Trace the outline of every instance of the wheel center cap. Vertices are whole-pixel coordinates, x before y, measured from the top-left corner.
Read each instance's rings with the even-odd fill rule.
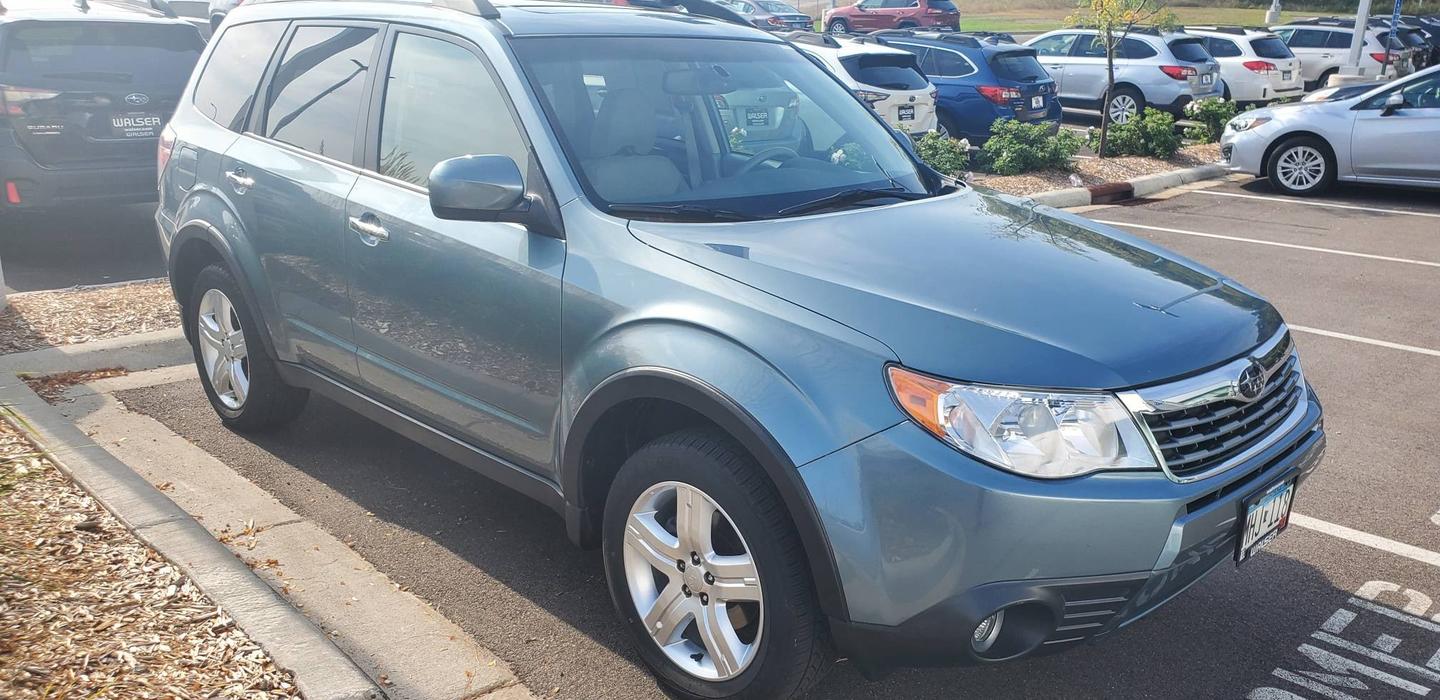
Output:
[[[704,576],[704,572],[701,566],[692,565],[687,567],[683,574],[683,582],[693,591],[699,591],[705,588]]]

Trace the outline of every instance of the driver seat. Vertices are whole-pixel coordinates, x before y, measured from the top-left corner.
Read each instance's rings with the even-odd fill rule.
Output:
[[[649,97],[637,88],[622,88],[609,92],[598,110],[589,145],[589,156],[580,163],[593,188],[601,198],[609,201],[638,203],[662,200],[688,188],[683,175],[669,158],[653,153],[658,129],[656,110]]]

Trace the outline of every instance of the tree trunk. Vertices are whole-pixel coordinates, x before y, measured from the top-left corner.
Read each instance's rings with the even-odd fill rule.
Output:
[[[1115,83],[1114,58],[1116,43],[1109,27],[1104,27],[1103,34],[1106,49],[1107,69],[1107,86],[1102,96],[1101,109],[1101,127],[1099,145],[1096,155],[1100,158],[1105,157],[1110,121],[1109,107]]]

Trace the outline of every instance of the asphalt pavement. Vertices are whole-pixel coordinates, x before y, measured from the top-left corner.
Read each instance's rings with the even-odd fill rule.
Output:
[[[0,263],[3,267],[5,284],[13,291],[33,291],[161,277],[166,274],[153,219],[154,204],[137,205],[53,212],[0,215]]]
[[[1296,200],[1275,195],[1263,182],[1224,185],[1156,201],[1095,209],[1086,213],[1222,271],[1273,300],[1293,326],[1306,374],[1326,404],[1330,449],[1323,468],[1299,490],[1292,526],[1259,556],[1239,569],[1227,564],[1172,603],[1107,640],[1059,655],[981,668],[905,670],[871,683],[842,660],[813,694],[815,698],[1086,697],[1162,697],[1333,698],[1424,697],[1440,685],[1440,568],[1440,438],[1432,405],[1440,371],[1440,202],[1424,192],[1345,188],[1324,199]],[[539,695],[584,698],[661,697],[660,691],[635,658],[611,607],[597,554],[573,549],[556,514],[323,399],[314,400],[298,422],[276,434],[245,438],[222,429],[194,380],[118,393],[129,408],[153,416],[343,540],[397,582],[426,600],[500,657]]]

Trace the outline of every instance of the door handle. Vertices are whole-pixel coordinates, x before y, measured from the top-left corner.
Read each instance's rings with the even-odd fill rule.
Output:
[[[254,178],[246,175],[246,171],[242,168],[237,168],[234,170],[225,172],[224,177],[231,185],[233,190],[238,194],[243,194],[249,189],[254,186]]]
[[[348,224],[350,229],[360,234],[364,243],[373,246],[389,240],[390,235],[386,228],[378,222],[374,215],[368,213],[359,217],[352,216],[348,218]]]

